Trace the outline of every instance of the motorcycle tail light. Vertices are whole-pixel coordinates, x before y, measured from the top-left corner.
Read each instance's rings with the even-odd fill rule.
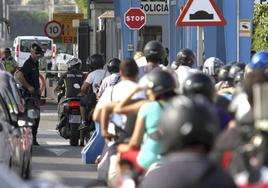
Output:
[[[68,103],[68,106],[71,107],[80,107],[80,102],[72,102]]]

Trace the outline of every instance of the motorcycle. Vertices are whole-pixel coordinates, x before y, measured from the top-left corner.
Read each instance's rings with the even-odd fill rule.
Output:
[[[59,123],[57,127],[57,129],[62,137],[66,139],[70,139],[70,145],[73,146],[77,146],[78,144],[79,139],[80,135],[80,130],[79,132],[78,128],[80,124],[80,99],[78,98],[68,98],[61,100],[58,105],[58,119]]]

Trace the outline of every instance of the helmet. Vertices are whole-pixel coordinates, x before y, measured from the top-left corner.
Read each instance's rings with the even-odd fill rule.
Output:
[[[165,93],[165,92],[174,90],[176,87],[176,83],[174,77],[167,71],[159,69],[154,69],[143,77],[141,79],[139,83],[140,87],[145,88],[152,89],[154,93],[159,94]]]
[[[107,68],[110,73],[118,73],[119,72],[119,68],[121,61],[117,58],[114,58],[110,59],[107,65]]]
[[[244,79],[244,71],[240,71],[238,72],[237,72],[234,78],[234,84],[235,86],[239,84],[241,84]]]
[[[196,73],[188,76],[184,82],[183,87],[183,94],[189,96],[193,95],[198,94],[202,95],[212,102],[214,98],[214,93],[215,91],[214,84],[210,77],[202,73]]]
[[[86,62],[89,67],[90,70],[93,71],[98,69],[102,69],[105,64],[105,61],[102,55],[98,54],[93,54],[95,55],[90,56],[87,60]]]
[[[79,67],[82,63],[80,59],[75,57],[73,57],[69,60],[68,61],[67,63],[66,63],[68,67],[68,69],[70,69],[77,65],[78,66],[79,64]]]
[[[186,49],[181,49],[178,53],[176,59],[176,64],[177,66],[182,65],[192,67],[194,63],[196,58],[195,57],[195,56],[192,50],[191,49],[187,49],[185,48]]]
[[[218,131],[219,126],[218,122],[210,108],[210,105],[204,97],[198,95],[191,98],[182,95],[172,99],[167,105],[160,118],[159,125],[159,140],[161,144],[161,148],[163,153],[165,153],[190,147],[193,145],[202,145],[207,148],[208,152],[211,149]]]
[[[262,51],[260,51],[255,54],[253,56],[250,63],[248,64],[250,68],[254,70],[259,69],[264,69],[268,67],[268,52]]]
[[[242,71],[243,72],[245,68],[245,64],[243,63],[238,62],[236,63],[232,65],[231,65],[228,75],[229,78],[233,80],[238,72]]]
[[[248,73],[247,75],[245,74],[243,85],[248,97],[248,101],[253,103],[253,91],[254,85],[259,84],[263,84],[268,82],[268,73],[267,69],[258,69]]]
[[[218,80],[221,81],[229,81],[229,71],[231,67],[231,65],[227,64],[229,65],[224,65],[219,71],[218,76]]]
[[[11,52],[10,48],[5,48],[4,51],[4,53],[11,53]]]
[[[219,71],[222,66],[224,66],[224,64],[219,58],[213,57],[208,58],[206,61],[205,60],[203,67],[203,71],[202,69],[203,73],[204,73],[210,76],[217,76]]]
[[[158,62],[162,63],[165,57],[165,50],[162,44],[158,41],[150,41],[145,45],[144,50],[144,54],[147,60],[150,60],[154,62]]]

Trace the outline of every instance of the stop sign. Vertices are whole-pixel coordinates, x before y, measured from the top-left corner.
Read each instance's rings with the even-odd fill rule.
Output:
[[[132,30],[138,30],[142,28],[145,25],[146,21],[146,15],[141,8],[135,7],[136,8],[131,8],[127,10],[124,16],[124,21],[128,28]]]

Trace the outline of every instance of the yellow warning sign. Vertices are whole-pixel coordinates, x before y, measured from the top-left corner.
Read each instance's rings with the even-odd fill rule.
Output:
[[[77,28],[74,28],[72,24],[72,21],[75,20],[79,20],[83,19],[83,14],[79,13],[54,13],[53,16],[53,20],[57,21],[62,24],[63,32],[62,37],[59,37],[61,38],[57,40],[59,44],[60,43],[76,43],[77,39],[76,40],[77,34]]]

